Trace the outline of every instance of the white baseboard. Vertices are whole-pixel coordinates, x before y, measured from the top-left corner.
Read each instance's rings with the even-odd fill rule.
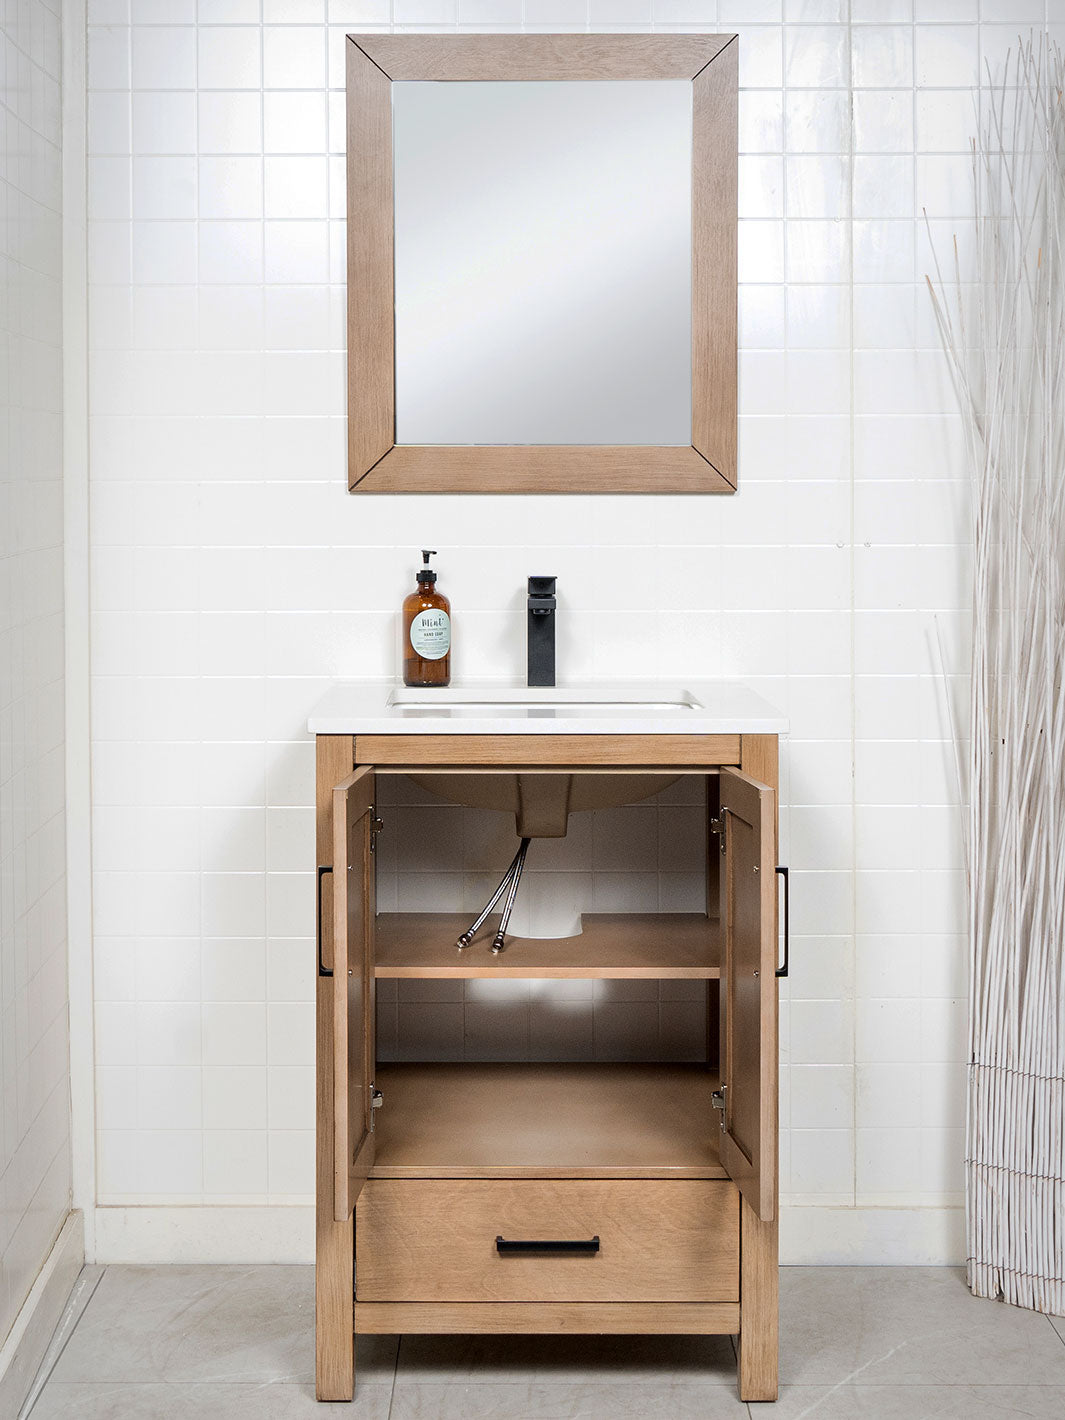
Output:
[[[780,1257],[784,1265],[882,1265],[887,1266],[962,1265],[966,1257],[964,1211],[961,1207],[900,1208],[848,1207],[786,1207],[781,1208]]]
[[[102,1263],[308,1263],[314,1261],[314,1210],[312,1206],[233,1206],[132,1206],[100,1207],[94,1210],[95,1262]]]
[[[314,1258],[314,1209],[310,1206],[131,1206],[97,1208],[94,1214],[96,1263],[311,1263]],[[964,1217],[962,1208],[859,1208],[783,1207],[781,1217],[781,1262],[793,1265],[956,1265],[964,1261]]]
[[[9,1332],[0,1351],[0,1416],[17,1416],[28,1393],[84,1263],[84,1237],[83,1218],[81,1212],[70,1212]]]

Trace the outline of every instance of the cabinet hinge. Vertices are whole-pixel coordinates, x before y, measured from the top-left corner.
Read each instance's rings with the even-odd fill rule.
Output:
[[[369,1084],[370,1106],[370,1119],[369,1126],[372,1132],[375,1128],[375,1111],[383,1106],[383,1093],[375,1087],[374,1083]]]
[[[710,818],[710,831],[719,837],[720,851],[723,855],[726,851],[727,829],[727,822],[728,808],[721,807],[717,816]]]
[[[376,852],[376,842],[377,836],[385,827],[384,821],[377,816],[376,807],[371,805],[370,812],[370,849],[371,853]]]
[[[727,1085],[722,1083],[719,1089],[712,1092],[711,1101],[714,1108],[720,1111],[721,1116],[720,1121],[721,1132],[725,1132],[726,1126]]]

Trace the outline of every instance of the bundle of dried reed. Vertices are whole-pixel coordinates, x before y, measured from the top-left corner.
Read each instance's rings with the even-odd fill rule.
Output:
[[[973,481],[974,581],[969,725],[958,736],[968,740],[966,849],[970,940],[970,1055],[967,1133],[968,1278],[974,1292],[1047,1312],[1065,1312],[1065,660],[1065,66],[1058,46],[1041,36],[1022,44],[981,97],[984,114],[973,150],[976,198],[975,283],[965,285],[956,241],[949,292],[939,271],[930,288],[961,404]]]

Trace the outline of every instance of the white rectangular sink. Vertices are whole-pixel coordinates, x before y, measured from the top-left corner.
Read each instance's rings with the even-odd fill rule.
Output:
[[[547,688],[532,688],[511,682],[470,681],[439,689],[398,686],[393,680],[345,681],[334,685],[311,714],[308,729],[317,734],[460,734],[577,734],[584,735],[748,733],[786,733],[787,719],[746,686],[724,681],[599,683],[573,684]]]
[[[661,714],[672,717],[703,708],[702,704],[691,692],[671,687],[654,687],[654,693],[647,695],[648,688],[595,686],[580,688],[443,688],[437,689],[395,688],[389,698],[388,705],[397,715],[430,713],[435,716],[460,717],[513,716],[517,715],[582,717],[594,715],[598,717]]]

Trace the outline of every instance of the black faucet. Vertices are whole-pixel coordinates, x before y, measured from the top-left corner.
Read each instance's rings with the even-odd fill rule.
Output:
[[[555,646],[556,576],[528,576],[528,600],[527,633],[528,663],[527,684],[531,687],[553,687],[555,683]]]

